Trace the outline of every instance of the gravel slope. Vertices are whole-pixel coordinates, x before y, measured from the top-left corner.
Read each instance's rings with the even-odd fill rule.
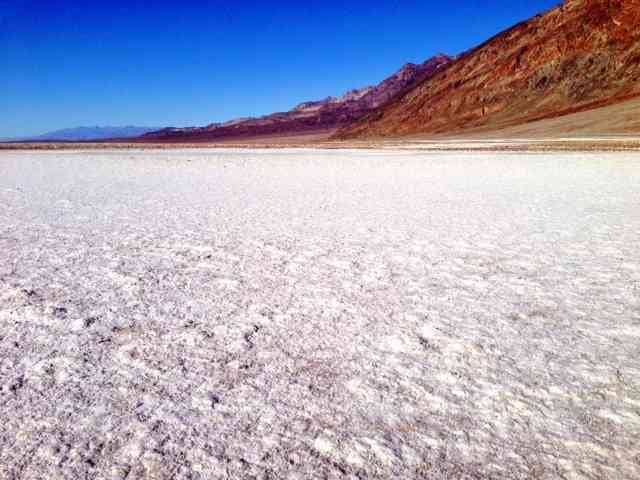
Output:
[[[0,152],[0,479],[237,478],[533,478],[640,479],[640,163],[638,154],[553,154],[417,153],[354,151],[178,151]]]

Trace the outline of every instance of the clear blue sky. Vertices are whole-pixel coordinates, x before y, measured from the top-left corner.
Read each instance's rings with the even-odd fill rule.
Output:
[[[264,1],[106,1],[6,1],[0,0],[0,137],[34,134],[54,129],[84,125],[188,126],[285,110],[302,101],[340,94],[349,89],[376,83],[407,62],[420,62],[439,52],[457,54],[472,47],[513,24],[558,4],[558,0],[460,0],[456,2],[328,0]]]

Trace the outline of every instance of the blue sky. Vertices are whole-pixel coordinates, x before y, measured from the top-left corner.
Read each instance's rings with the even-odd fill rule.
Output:
[[[380,81],[407,62],[420,62],[439,52],[457,54],[472,47],[513,24],[559,4],[549,0],[461,0],[457,2],[395,1],[281,1],[277,2],[221,1],[198,2],[158,1],[0,1],[0,137],[28,135],[56,129],[84,125],[189,126],[286,110],[303,101],[316,99]]]

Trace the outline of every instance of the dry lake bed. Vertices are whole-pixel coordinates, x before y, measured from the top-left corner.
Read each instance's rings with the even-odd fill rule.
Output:
[[[640,153],[425,153],[405,151],[201,150],[0,152],[0,479],[422,478],[437,479],[640,479]]]

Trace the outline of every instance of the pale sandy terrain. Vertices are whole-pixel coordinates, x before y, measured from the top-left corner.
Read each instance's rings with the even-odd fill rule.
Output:
[[[454,137],[483,139],[526,138],[542,139],[570,137],[576,139],[591,137],[601,138],[606,137],[620,137],[630,136],[636,138],[640,136],[640,97],[600,108],[523,124],[497,130],[489,128],[479,129],[474,132],[470,130],[456,135]]]
[[[195,143],[185,144],[165,143],[161,144],[117,143],[51,143],[22,143],[0,144],[0,151],[78,151],[109,150],[130,151],[211,150],[245,149],[268,150],[296,149],[301,150],[394,150],[413,151],[417,153],[434,152],[555,152],[559,153],[566,152],[640,152],[640,135],[565,137],[547,137],[539,138],[522,136],[487,138],[470,136],[469,137],[451,138],[412,138],[341,141],[315,138],[311,139],[301,136],[272,139],[257,138],[240,143]]]
[[[0,155],[0,479],[422,478],[431,479],[639,479],[640,467],[640,154],[428,152],[385,150],[200,150],[2,151]]]

